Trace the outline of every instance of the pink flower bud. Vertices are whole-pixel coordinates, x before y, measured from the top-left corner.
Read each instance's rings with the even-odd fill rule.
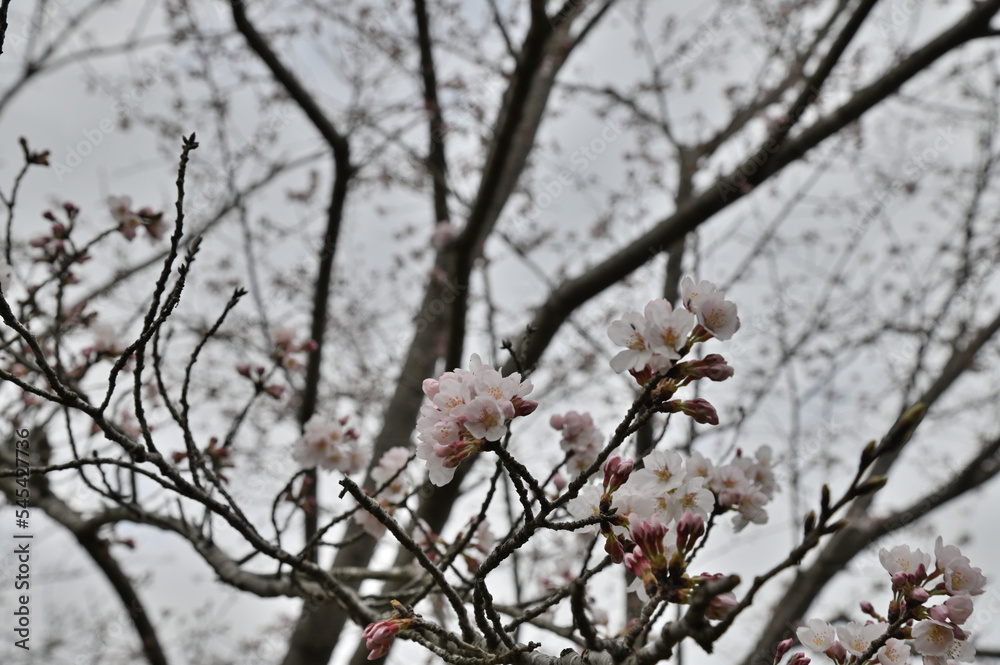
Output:
[[[237,372],[241,375],[250,378],[250,365],[243,363],[236,365]]]
[[[607,554],[609,554],[613,563],[618,564],[622,563],[625,557],[624,548],[616,535],[611,531],[606,536],[605,550]]]
[[[702,359],[685,362],[678,365],[682,376],[689,377],[696,380],[702,378],[707,378],[713,381],[723,381],[734,376],[734,370],[720,354],[710,354]]]
[[[788,651],[789,651],[794,642],[794,638],[789,638],[779,643],[775,653],[774,664],[777,665]]]
[[[925,602],[929,599],[929,594],[924,588],[920,587],[915,587],[912,591],[910,595],[910,599],[917,605],[921,604]]]
[[[422,386],[423,391],[426,397],[432,399],[439,393],[440,385],[437,380],[428,378],[423,381]]]
[[[552,480],[555,487],[560,492],[566,487],[568,483],[566,478],[561,472],[557,472]]]
[[[538,406],[538,402],[531,400],[527,400],[515,397],[513,401],[516,416],[527,416],[534,412]]]
[[[631,460],[622,460],[620,456],[616,455],[608,460],[604,466],[604,473],[605,473],[603,485],[605,493],[612,493],[618,490],[628,479],[634,467],[634,462]]]
[[[908,581],[906,572],[899,571],[891,575],[892,585],[894,589],[900,589],[904,587]]]
[[[812,661],[805,654],[800,652],[795,654],[789,662],[789,665],[808,665]]]
[[[267,394],[271,397],[276,400],[280,399],[285,389],[285,386],[274,384],[268,386],[264,389]]]
[[[726,592],[714,597],[706,611],[706,617],[711,620],[723,620],[729,613],[738,603],[736,596],[733,592]]]
[[[879,620],[880,618],[873,606],[869,601],[860,601],[860,607],[863,612],[876,619]]]
[[[552,428],[558,430],[562,429],[566,421],[566,416],[555,414],[551,416],[549,423]]]
[[[706,400],[702,398],[695,398],[682,403],[681,408],[682,411],[693,418],[697,422],[702,424],[719,425],[719,420],[718,415],[714,407]]]
[[[676,525],[677,537],[677,545],[678,549],[685,552],[691,548],[694,544],[705,532],[705,528],[704,521],[700,515],[695,515],[686,509],[683,515]]]

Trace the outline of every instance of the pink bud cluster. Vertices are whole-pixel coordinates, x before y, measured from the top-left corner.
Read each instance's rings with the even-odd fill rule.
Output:
[[[881,617],[869,602],[861,602],[862,611],[876,619],[864,625],[854,622],[836,629],[819,619],[812,619],[797,631],[798,639],[811,650],[825,654],[839,665],[860,665],[862,657],[876,640],[884,637],[891,623],[904,620],[901,627],[887,638],[877,651],[875,660],[882,665],[902,665],[911,662],[911,646],[906,640],[912,640],[912,651],[922,656],[924,665],[949,665],[955,662],[974,662],[975,651],[963,626],[973,612],[972,596],[982,594],[986,580],[979,568],[974,568],[955,546],[945,546],[940,536],[936,540],[933,567],[931,555],[904,545],[880,550],[879,559],[891,578],[894,595],[886,618]],[[949,596],[943,603],[930,607],[924,605],[935,596]]]
[[[528,415],[538,407],[537,403],[524,398],[532,389],[531,381],[523,381],[517,372],[503,378],[498,370],[483,363],[478,355],[472,354],[469,370],[458,369],[442,374],[438,380],[428,379],[423,382],[423,390],[429,401],[423,405],[417,427],[420,443],[417,448],[417,456],[426,461],[430,482],[441,487],[454,478],[455,468],[465,459],[479,451],[484,441],[498,441],[507,434],[507,425],[515,417]]]
[[[390,619],[369,624],[365,629],[362,636],[366,643],[366,647],[370,650],[367,660],[373,660],[384,657],[388,652],[395,637],[400,631],[408,628],[416,622],[416,617],[410,616],[403,616],[404,612],[401,604],[396,601],[392,601],[392,605],[397,610]]]
[[[356,473],[366,468],[371,454],[370,445],[361,443],[359,433],[353,428],[345,428],[348,418],[344,417],[337,421],[330,421],[316,413],[304,424],[302,436],[297,440],[292,457],[304,468],[317,467],[328,470],[336,470],[346,474]]]

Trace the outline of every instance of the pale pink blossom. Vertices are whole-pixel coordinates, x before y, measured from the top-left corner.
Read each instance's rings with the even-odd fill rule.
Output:
[[[655,371],[662,371],[668,369],[670,365],[669,361],[676,360],[681,357],[679,352],[687,343],[688,336],[693,329],[696,322],[695,316],[689,311],[685,309],[673,310],[671,304],[663,298],[649,302],[644,311],[646,323],[646,338],[652,349],[657,362],[651,367]]]
[[[959,556],[950,560],[944,569],[944,578],[947,591],[953,595],[964,595],[971,596],[983,594],[986,579],[980,568],[972,567],[968,558],[963,556]]]
[[[951,560],[962,556],[959,548],[953,545],[944,546],[942,536],[937,536],[935,543],[935,564],[938,569],[943,570]]]
[[[945,623],[933,620],[926,620],[915,623],[912,628],[912,636],[916,652],[922,655],[935,656],[942,656],[946,654],[954,640],[954,633],[951,627]]]
[[[681,280],[680,287],[684,306],[696,315],[699,324],[717,338],[724,341],[730,339],[740,326],[736,305],[730,301],[725,300],[725,294],[719,291],[713,283],[704,279],[696,285],[690,276],[686,276]]]
[[[340,421],[329,421],[315,413],[303,427],[303,434],[296,443],[292,457],[305,468],[317,467],[328,470],[337,470],[348,475],[358,472],[367,466],[371,453],[370,445],[360,444],[358,434],[352,429],[345,430]]]
[[[643,459],[643,468],[633,473],[632,478],[632,485],[637,491],[644,490],[655,493],[666,492],[676,489],[683,483],[685,472],[684,461],[680,454],[672,450],[654,450]]]
[[[929,567],[931,560],[930,555],[925,553],[918,549],[913,551],[906,545],[900,545],[889,550],[883,547],[879,553],[879,559],[885,569],[891,574],[899,572],[910,574],[915,574],[920,566]]]
[[[507,430],[505,423],[508,418],[513,416],[513,411],[506,415],[499,401],[488,395],[479,395],[471,400],[465,407],[465,414],[466,418],[465,427],[474,438],[492,441],[498,441],[506,435]]]
[[[685,481],[674,493],[679,512],[689,511],[707,520],[714,508],[716,503],[715,495],[705,487],[705,478],[698,476]]]
[[[377,489],[385,486],[378,496],[394,504],[405,499],[410,490],[410,480],[405,469],[410,457],[408,449],[401,446],[391,448],[384,453],[375,467],[371,470],[371,477]]]
[[[615,372],[619,373],[629,370],[642,371],[652,358],[653,354],[652,347],[647,338],[647,332],[646,319],[637,312],[627,312],[622,318],[612,322],[608,331],[609,338],[616,344],[627,347],[611,359],[611,367]]]
[[[904,665],[910,662],[910,647],[902,640],[894,638],[890,638],[877,652],[877,659],[881,665]]]
[[[819,619],[814,618],[809,620],[806,626],[801,626],[796,630],[796,634],[800,642],[809,649],[818,653],[822,653],[829,649],[835,637],[835,633],[833,627],[829,624]]]
[[[848,652],[859,657],[867,651],[872,641],[884,634],[888,626],[884,623],[869,623],[863,626],[857,622],[851,622],[836,629],[840,641]]]

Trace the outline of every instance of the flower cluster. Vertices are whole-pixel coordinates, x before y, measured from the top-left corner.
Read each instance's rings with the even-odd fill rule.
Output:
[[[411,481],[405,469],[411,458],[407,448],[399,446],[391,448],[385,452],[371,472],[371,478],[376,488],[375,498],[383,509],[391,515],[397,506],[406,500],[411,489]],[[369,512],[359,508],[354,514],[354,518],[372,537],[377,539],[384,535],[386,527]]]
[[[741,450],[731,463],[717,466],[699,453],[693,452],[686,461],[680,453],[670,450],[655,450],[643,458],[642,468],[632,472],[628,481],[616,487],[611,500],[618,514],[648,521],[655,517],[667,525],[679,520],[686,511],[707,520],[713,512],[735,512],[733,523],[736,531],[740,531],[749,523],[763,524],[768,520],[764,507],[779,489],[772,470],[772,455],[770,447],[765,445],[758,450],[754,459],[743,456]],[[601,514],[600,504],[605,494],[597,486],[589,485],[583,488],[577,498],[569,502],[567,508],[575,518],[580,519]]]
[[[530,381],[523,381],[517,372],[504,378],[497,369],[483,364],[478,355],[472,354],[469,371],[458,369],[442,374],[438,380],[428,379],[423,382],[423,390],[429,401],[422,406],[417,425],[420,443],[417,448],[417,456],[426,461],[430,480],[434,485],[443,486],[452,480],[456,468],[463,460],[479,451],[484,441],[498,441],[507,434],[507,425],[513,417],[529,415],[537,408],[537,403],[523,398],[533,390]]]
[[[975,650],[962,626],[973,612],[972,596],[982,594],[986,579],[955,546],[945,546],[940,536],[936,540],[934,556],[904,545],[879,550],[879,560],[892,578],[893,597],[886,617],[879,616],[870,603],[862,602],[862,609],[876,620],[863,625],[853,622],[835,629],[820,619],[811,619],[806,626],[798,628],[797,635],[801,643],[814,651],[825,654],[839,665],[859,665],[876,662],[882,665],[902,665],[910,662],[911,649],[922,656],[924,665],[944,665],[956,662],[973,662]],[[943,603],[928,607],[927,602],[935,596],[948,596]],[[864,660],[876,640],[882,642],[871,660]]]
[[[674,309],[666,299],[653,300],[646,305],[643,314],[629,312],[609,326],[608,336],[614,343],[627,347],[612,358],[611,365],[616,372],[629,371],[641,381],[669,369],[684,355],[693,343],[714,337],[721,340],[729,340],[740,326],[736,305],[725,298],[712,282],[704,281],[695,284],[692,278],[686,276],[681,282],[683,308]]]
[[[117,230],[129,241],[135,239],[138,227],[144,228],[148,235],[151,242],[162,239],[166,230],[166,225],[163,219],[163,213],[154,211],[148,207],[144,207],[138,211],[132,211],[131,197],[125,196],[118,197],[109,196],[107,202],[112,216],[119,225]]]
[[[304,468],[317,467],[328,470],[337,470],[345,474],[357,473],[367,466],[371,453],[370,446],[361,443],[359,433],[353,428],[345,428],[347,417],[342,418],[338,421],[329,421],[317,414],[312,416],[304,425],[302,435],[296,442],[292,457]]]
[[[570,411],[563,415],[553,415],[550,419],[550,426],[562,433],[560,446],[569,456],[567,463],[567,469],[574,478],[591,466],[596,460],[603,445],[604,438],[597,430],[589,413],[581,414],[575,411]]]
[[[311,339],[301,342],[296,342],[297,332],[295,328],[283,326],[274,328],[269,331],[271,340],[274,346],[272,357],[285,368],[291,370],[297,370],[302,368],[302,362],[290,354],[301,352],[311,352],[316,350],[317,346],[316,342]]]

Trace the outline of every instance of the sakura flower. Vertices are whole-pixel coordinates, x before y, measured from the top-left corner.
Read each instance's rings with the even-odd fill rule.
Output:
[[[739,504],[736,507],[738,514],[733,517],[734,531],[739,532],[749,523],[762,524],[768,522],[768,516],[763,507],[768,501],[767,496],[755,488],[750,488],[740,496]]]
[[[572,455],[568,461],[568,470],[574,478],[588,468],[597,458],[603,444],[603,437],[595,428],[591,416],[587,413],[580,414],[575,411],[571,411],[563,415],[553,415],[550,420],[550,426],[562,432],[561,448]]]
[[[581,490],[577,496],[566,504],[567,510],[574,519],[581,520],[591,517],[595,517],[601,515],[600,506],[602,494],[602,489],[594,485],[586,485]],[[596,524],[586,528],[586,532],[594,532],[598,526]]]
[[[652,347],[646,336],[646,319],[637,312],[627,312],[622,318],[612,322],[608,331],[609,338],[615,343],[627,347],[619,353],[611,360],[612,369],[618,374],[627,370],[642,371],[650,361],[653,354]]]
[[[685,480],[689,480],[695,477],[701,477],[709,479],[713,473],[714,467],[713,463],[699,452],[695,451],[690,454],[686,464],[687,470],[685,474]]]
[[[474,438],[496,441],[504,437],[507,432],[505,423],[508,418],[513,416],[513,408],[509,413],[505,413],[500,403],[489,395],[479,395],[466,405],[465,410],[466,421],[464,426]]]
[[[107,203],[110,211],[113,218],[120,223],[125,221],[132,214],[131,209],[132,202],[130,196],[120,196],[122,197],[108,196]]]
[[[696,285],[691,277],[686,276],[681,280],[680,287],[684,306],[696,315],[699,324],[718,339],[724,341],[730,339],[740,326],[736,305],[730,301],[726,301],[723,292],[718,291],[716,286],[711,282],[703,280]]]
[[[958,595],[949,598],[942,604],[931,608],[929,612],[932,618],[941,621],[951,621],[954,625],[959,626],[963,624],[971,615],[973,611],[973,602],[969,596],[963,595]]]
[[[949,594],[957,596],[964,595],[970,596],[983,594],[986,579],[979,568],[972,567],[967,557],[960,556],[950,560],[945,567],[944,576],[946,588]]]
[[[884,623],[870,623],[866,625],[862,625],[857,622],[851,622],[846,625],[838,627],[836,631],[840,641],[848,652],[855,656],[860,656],[867,651],[872,641],[884,634],[888,625]]]
[[[877,652],[877,660],[882,665],[904,665],[910,662],[910,647],[902,640],[894,638],[890,638]]]
[[[809,619],[806,626],[801,626],[796,630],[796,634],[800,642],[809,649],[818,653],[822,653],[829,649],[834,639],[835,634],[833,627],[829,624],[819,619]]]
[[[430,481],[439,486],[453,480],[456,467],[465,459],[480,450],[483,440],[496,441],[506,435],[508,422],[516,416],[531,414],[538,404],[523,398],[533,389],[530,381],[523,381],[516,372],[505,378],[494,368],[483,363],[479,355],[473,354],[470,360],[471,371],[459,369],[444,373],[437,379],[426,379],[421,386],[429,401],[421,407],[417,427],[420,443],[417,448],[417,456],[427,462]]]
[[[734,465],[729,464],[717,468],[713,471],[709,479],[709,488],[719,496],[719,503],[723,506],[731,506],[736,505],[741,501],[742,495],[750,489],[749,485],[743,472],[740,468]]]
[[[912,637],[914,641],[914,649],[922,655],[935,656],[942,656],[946,654],[954,640],[954,633],[951,627],[945,623],[933,620],[926,620],[915,623],[912,629]]]
[[[367,464],[371,452],[369,447],[358,443],[358,433],[352,429],[345,430],[340,422],[330,422],[316,413],[304,424],[302,437],[298,440],[292,457],[305,468],[318,467],[329,470],[338,470],[346,474],[353,474],[363,469]]]
[[[478,441],[471,441],[459,440],[448,445],[443,445],[430,442],[423,442],[416,448],[416,456],[427,462],[428,477],[433,485],[440,486],[445,486],[453,480],[456,468],[464,460],[479,450],[480,445]]]
[[[880,562],[890,575],[899,572],[916,574],[919,566],[923,565],[925,569],[929,566],[931,561],[930,556],[918,549],[913,552],[907,545],[900,545],[889,550],[883,547],[879,553]]]
[[[951,560],[962,556],[958,547],[952,545],[944,546],[942,537],[938,536],[935,542],[935,564],[937,568],[942,570],[948,565]]]
[[[674,492],[674,496],[677,500],[677,504],[679,512],[688,511],[707,520],[709,516],[714,509],[716,502],[715,496],[711,491],[704,487],[705,478],[699,476],[687,480]]]
[[[371,477],[377,488],[386,487],[378,494],[381,498],[394,503],[403,500],[409,492],[410,486],[410,480],[405,470],[406,466],[410,459],[409,452],[405,447],[398,446],[389,449],[383,454],[378,463],[371,471]]]
[[[684,478],[684,461],[680,454],[672,450],[654,450],[643,459],[644,467],[632,474],[632,484],[637,490],[642,489],[653,493],[668,492],[681,486]]]
[[[688,336],[694,327],[696,319],[692,313],[684,309],[673,310],[670,303],[662,298],[648,303],[644,311],[645,315],[647,339],[658,361],[652,368],[655,372],[669,369],[669,363],[663,361],[676,360],[681,357],[679,351],[686,345]]]

